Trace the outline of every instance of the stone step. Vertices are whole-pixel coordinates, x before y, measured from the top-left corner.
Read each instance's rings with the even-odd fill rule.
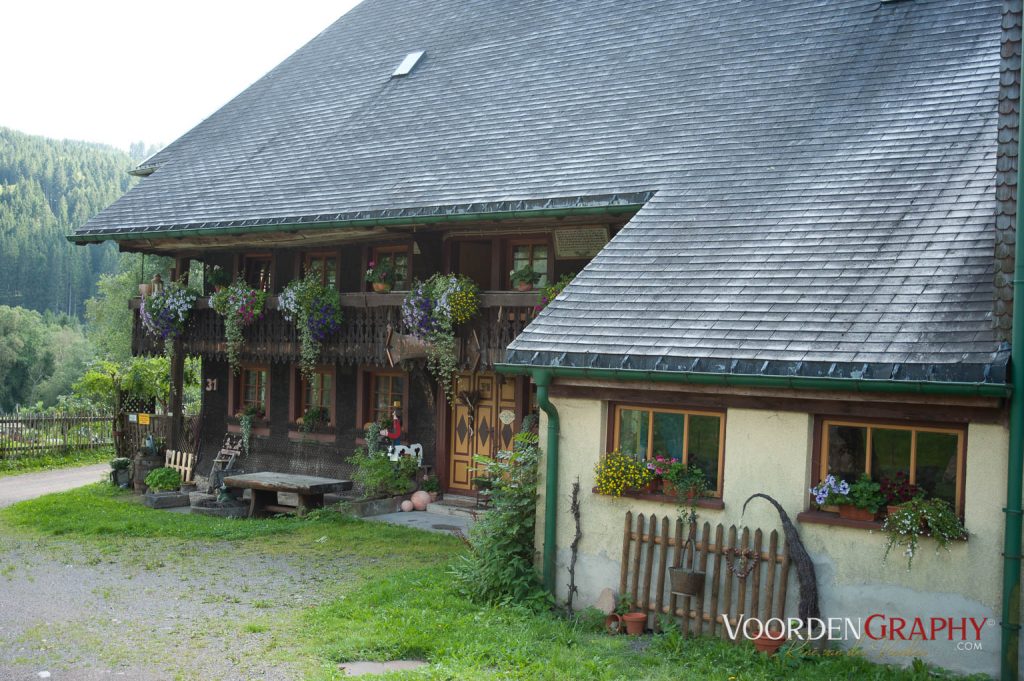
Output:
[[[429,504],[428,511],[431,513],[475,519],[486,512],[482,509],[477,509],[474,501],[472,506],[467,506],[460,503],[456,504],[447,503],[448,499],[447,495],[437,502]]]

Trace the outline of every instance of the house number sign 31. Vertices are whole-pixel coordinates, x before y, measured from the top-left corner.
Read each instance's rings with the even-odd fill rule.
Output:
[[[217,390],[217,378],[207,378],[206,380],[205,391],[212,392]]]

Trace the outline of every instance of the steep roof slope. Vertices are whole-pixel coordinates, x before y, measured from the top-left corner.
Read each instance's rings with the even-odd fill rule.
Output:
[[[158,169],[79,233],[117,235],[137,230],[164,231],[245,220],[251,224],[349,213],[503,201],[655,192],[651,200],[554,304],[511,345],[511,363],[782,373],[1001,381],[1005,358],[998,350],[991,322],[1000,20],[1000,1],[765,0],[624,1],[367,0],[262,79],[152,160]],[[407,52],[427,51],[410,76],[389,76]]]

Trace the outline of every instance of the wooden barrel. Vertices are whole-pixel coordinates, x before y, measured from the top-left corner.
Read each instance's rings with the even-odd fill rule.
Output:
[[[138,454],[133,461],[133,485],[135,493],[141,494],[146,492],[147,488],[145,480],[151,471],[164,466],[164,458],[160,456],[149,456]]]

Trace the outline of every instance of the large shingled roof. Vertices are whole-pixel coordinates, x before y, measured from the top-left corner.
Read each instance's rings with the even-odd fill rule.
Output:
[[[1001,2],[949,0],[803,0],[658,2],[534,0],[366,0],[289,59],[149,162],[157,170],[75,234],[117,237],[140,231],[169,233],[198,226],[280,224],[293,217],[353,215],[575,197],[651,195],[650,200],[565,292],[509,347],[509,364],[937,380],[1005,382],[1006,352],[1000,349],[992,324],[997,109]],[[389,78],[407,52],[427,51],[409,77]]]

